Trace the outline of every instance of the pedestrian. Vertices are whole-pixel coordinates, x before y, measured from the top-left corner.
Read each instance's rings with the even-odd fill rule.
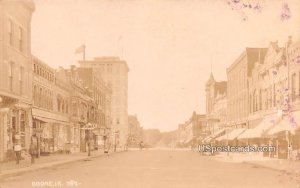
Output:
[[[16,155],[16,164],[19,164],[19,162],[21,159],[21,145],[18,143],[17,142],[14,146],[14,150]]]
[[[144,149],[143,148],[143,144],[144,146],[143,141],[141,141],[140,144],[140,150]]]
[[[36,145],[32,142],[31,142],[29,150],[29,154],[31,155],[31,164],[34,164],[36,155],[37,155],[37,149]]]
[[[16,156],[16,164],[19,164],[19,162],[21,159],[21,148],[20,139],[20,135],[17,133],[15,136],[15,140],[14,149]]]
[[[293,159],[292,144],[291,142],[288,146],[288,159],[291,160]]]
[[[108,157],[109,156],[110,142],[107,142],[104,146],[104,154]]]

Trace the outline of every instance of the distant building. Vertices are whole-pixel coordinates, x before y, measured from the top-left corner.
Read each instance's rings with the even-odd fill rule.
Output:
[[[226,81],[216,82],[214,78],[212,72],[210,76],[210,77],[206,84],[206,90],[205,88],[206,94],[206,110],[207,126],[206,133],[209,134],[213,133],[219,129],[225,126],[227,119],[226,120],[227,106],[227,83]]]
[[[156,129],[145,129],[147,130],[143,130],[143,142],[146,146],[155,147],[159,142],[162,137],[160,130]]]
[[[140,124],[136,115],[129,115],[128,119],[129,123],[129,131],[128,142],[127,140],[128,147],[138,147],[140,142],[143,141],[143,129],[140,125]]]
[[[92,68],[98,72],[102,77],[104,81],[112,90],[111,104],[112,132],[116,135],[114,135],[116,142],[118,146],[123,147],[126,145],[128,134],[128,75],[129,69],[126,61],[121,60],[117,57],[99,57],[92,60],[84,61],[80,61],[80,66],[86,68]]]
[[[177,136],[177,144],[180,146],[189,146],[194,145],[196,144],[198,139],[200,139],[200,140],[204,138],[206,134],[206,130],[207,122],[206,115],[202,114],[198,114],[195,112],[193,112],[192,116],[184,124],[180,124],[178,127]]]
[[[16,0],[12,1],[8,0],[2,0],[0,3],[0,161],[8,159],[14,158],[13,146],[17,143],[21,144],[23,150],[28,150],[30,142],[31,113],[32,87],[31,47],[31,17],[35,7],[33,1]],[[16,135],[19,135],[17,139]]]

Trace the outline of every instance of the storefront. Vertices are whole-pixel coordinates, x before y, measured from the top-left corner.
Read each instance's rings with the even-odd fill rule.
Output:
[[[15,159],[15,155],[13,149],[14,149],[14,145],[16,142],[16,134],[18,137],[18,141],[22,148],[22,150],[24,150],[28,149],[30,142],[30,125],[31,123],[30,118],[31,114],[30,112],[29,105],[24,105],[16,104],[13,106],[8,107],[10,108],[0,108],[0,161],[7,160],[13,160]]]
[[[39,151],[40,155],[47,155],[54,152],[64,152],[67,144],[71,142],[71,130],[69,121],[68,117],[59,114],[53,113],[39,109],[33,107],[32,111],[33,115],[32,136],[37,138],[37,147]]]

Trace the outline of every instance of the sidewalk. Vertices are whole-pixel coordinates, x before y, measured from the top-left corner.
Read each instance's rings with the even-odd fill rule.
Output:
[[[251,155],[235,153],[230,153],[228,156],[227,153],[223,153],[215,156],[210,156],[212,159],[224,162],[241,163],[250,164],[255,166],[283,172],[289,175],[294,175],[299,178],[300,178],[300,161],[295,161],[284,159],[280,159],[274,158],[264,157],[261,155]]]
[[[20,164],[16,164],[16,161],[13,161],[2,163],[0,167],[0,179],[6,177],[14,175],[22,174],[23,173],[33,171],[40,169],[52,167],[58,165],[70,163],[82,160],[95,158],[98,157],[104,156],[104,154],[103,150],[99,150],[95,151],[92,151],[90,156],[89,157],[87,152],[82,152],[70,154],[51,154],[48,156],[40,156],[39,158],[35,158],[35,163],[31,165],[31,159],[29,158],[24,158],[26,159],[20,161]],[[115,152],[111,151],[110,153],[111,155]],[[122,151],[116,151],[118,152],[116,153],[120,152]]]

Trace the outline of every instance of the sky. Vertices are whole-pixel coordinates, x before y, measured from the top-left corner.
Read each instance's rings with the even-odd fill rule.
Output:
[[[68,68],[72,65],[79,66],[78,61],[82,59],[82,55],[74,53],[76,48],[85,43],[86,47],[86,59],[102,56],[117,56],[126,61],[130,69],[128,76],[128,108],[129,114],[136,114],[142,127],[146,129],[153,128],[168,131],[177,129],[179,123],[183,123],[189,119],[194,111],[201,114],[205,114],[205,84],[212,72],[217,82],[226,80],[226,70],[246,47],[267,47],[271,41],[278,41],[280,45],[284,45],[290,34],[294,40],[299,39],[300,27],[300,0],[177,0],[34,0],[36,8],[32,18],[32,53],[53,68],[63,67]]]

